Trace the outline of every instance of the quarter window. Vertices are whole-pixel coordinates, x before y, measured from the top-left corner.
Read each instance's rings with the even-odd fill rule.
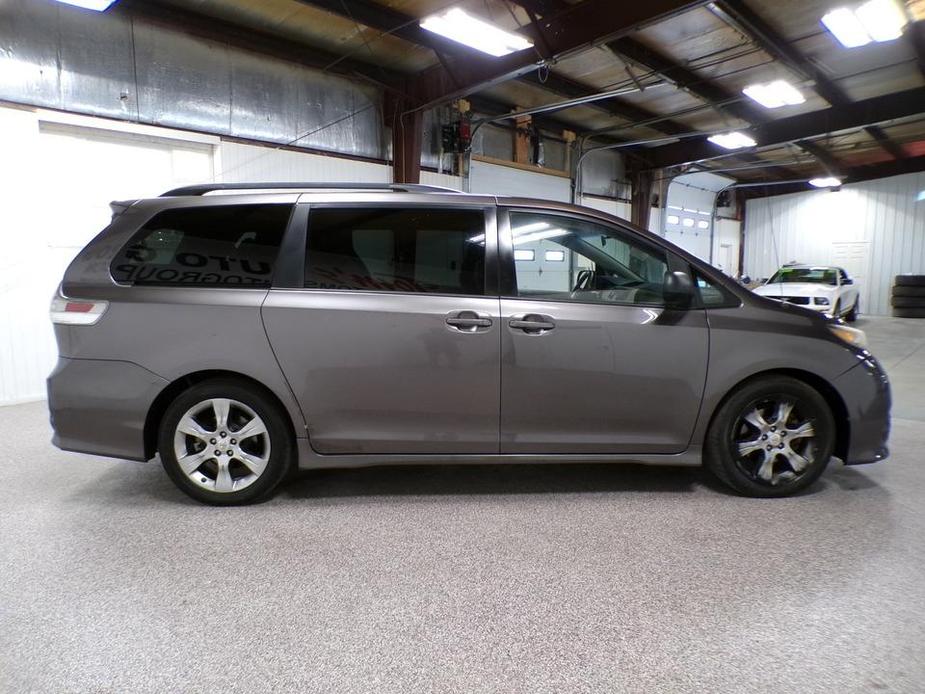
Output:
[[[158,213],[138,231],[111,264],[111,273],[115,281],[140,285],[200,285],[258,287],[270,287],[275,262],[292,207],[286,204],[263,204],[259,205],[228,205],[175,208]]]
[[[370,208],[314,208],[310,215],[305,268],[305,284],[306,288],[484,295],[485,239],[485,218],[482,209]]]
[[[665,274],[668,269],[666,256],[661,251],[638,242],[613,227],[567,216],[533,213],[511,212],[510,217],[515,260],[529,252],[536,262],[514,262],[518,297],[595,303],[659,305],[663,303],[663,287]]]

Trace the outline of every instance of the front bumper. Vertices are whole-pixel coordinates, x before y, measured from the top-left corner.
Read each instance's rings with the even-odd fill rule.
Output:
[[[48,402],[51,423],[54,431],[52,443],[63,450],[136,460],[145,460],[144,427],[146,417],[152,402],[169,382],[131,362],[109,360],[75,359],[60,357],[55,368],[47,380]]]
[[[881,461],[889,455],[888,442],[890,427],[891,394],[888,378],[879,363],[868,353],[858,355],[859,363],[836,379],[834,384],[841,394],[847,409],[849,424],[849,440],[845,463],[849,465],[863,464]]]

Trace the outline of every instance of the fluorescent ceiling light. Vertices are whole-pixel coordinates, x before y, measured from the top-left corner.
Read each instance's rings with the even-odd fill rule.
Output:
[[[836,9],[823,16],[822,22],[844,47],[851,48],[866,45],[872,41],[881,42],[895,40],[901,36],[907,19],[903,10],[895,0],[869,0],[853,10],[846,7]]]
[[[765,107],[771,109],[777,108],[788,105],[797,105],[805,102],[805,97],[795,87],[785,80],[777,80],[770,83],[750,85],[744,89],[743,93]]]
[[[115,0],[57,0],[58,2],[87,9],[101,12],[107,9],[117,1]]]
[[[520,236],[515,236],[512,244],[516,246],[535,241],[563,236],[569,233],[567,230],[559,228],[554,228]]]
[[[847,48],[862,46],[870,43],[871,39],[869,35],[854,12],[847,8],[839,8],[828,13],[822,17],[822,22],[843,46]]]
[[[896,4],[895,0],[870,0],[860,6],[855,12],[857,17],[865,28],[871,39],[878,42],[882,42],[894,40],[900,37],[906,24],[906,17],[904,11]]]
[[[518,226],[513,228],[513,235],[516,237],[531,232],[549,228],[550,227],[549,223],[543,222],[536,222]]]
[[[708,138],[709,141],[722,147],[730,150],[756,146],[755,140],[740,132],[736,131],[735,132],[713,135]]]
[[[830,176],[828,177],[820,177],[809,180],[809,184],[815,187],[820,188],[839,187],[843,182],[838,178]]]
[[[496,57],[502,56],[532,47],[533,43],[520,35],[506,31],[473,16],[458,8],[453,8],[446,12],[428,17],[419,23],[422,28]]]

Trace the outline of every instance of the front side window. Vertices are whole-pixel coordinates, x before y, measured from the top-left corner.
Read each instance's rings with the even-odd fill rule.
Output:
[[[259,205],[224,205],[175,208],[158,213],[140,229],[112,262],[111,274],[117,282],[145,285],[194,285],[244,287],[268,287],[271,283],[273,268],[292,208],[289,204],[263,204]]]
[[[668,266],[665,254],[612,227],[581,219],[564,216],[511,211],[510,216],[518,297],[596,303],[659,305],[663,304],[663,285]]]
[[[306,288],[478,295],[484,295],[485,247],[485,217],[482,209],[361,207],[345,208],[322,208],[311,210],[306,250],[305,283]]]

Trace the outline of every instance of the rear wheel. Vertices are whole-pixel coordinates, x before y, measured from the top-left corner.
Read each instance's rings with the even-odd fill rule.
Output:
[[[707,435],[705,464],[719,479],[742,494],[757,497],[777,497],[789,495],[807,487],[820,477],[832,456],[835,440],[834,419],[826,401],[816,390],[801,381],[785,376],[773,376],[746,383],[730,396],[718,411]]]
[[[179,488],[194,499],[214,505],[230,505],[250,503],[270,493],[290,470],[294,450],[291,437],[284,419],[285,415],[270,397],[257,388],[237,381],[222,379],[197,384],[178,396],[165,412],[159,433],[159,452],[165,470]]]

